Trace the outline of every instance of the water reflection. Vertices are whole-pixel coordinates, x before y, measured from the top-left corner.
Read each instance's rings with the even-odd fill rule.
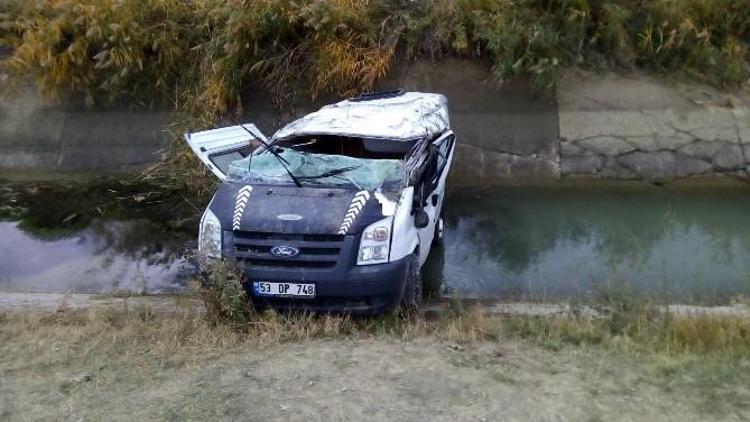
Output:
[[[506,188],[480,192],[452,192],[447,202],[445,248],[436,251],[426,269],[426,278],[437,294],[467,297],[516,298],[567,298],[593,294],[614,284],[626,284],[644,293],[688,300],[719,300],[750,292],[750,196],[749,190],[724,188],[710,192],[589,188]]]
[[[425,271],[426,291],[438,296],[514,299],[560,299],[579,298],[624,285],[645,294],[685,301],[723,301],[734,296],[750,294],[750,189],[727,189],[672,191],[663,189],[593,188],[555,188],[506,188],[489,191],[451,191],[447,200],[445,246],[433,249]],[[86,185],[28,185],[11,187],[0,184],[0,217],[12,220],[0,223],[0,291],[90,292],[97,293],[125,290],[133,292],[172,292],[181,290],[195,270],[183,256],[195,243],[196,221],[203,204],[189,204],[178,191],[118,183]]]
[[[75,232],[66,231],[65,235],[49,236],[39,236],[22,228],[19,222],[0,222],[0,291],[23,291],[95,293],[107,293],[123,291],[143,293],[164,293],[182,291],[193,270],[184,258],[184,243],[172,233],[166,232],[156,224],[147,220],[134,220],[116,221],[95,219],[85,228]]]

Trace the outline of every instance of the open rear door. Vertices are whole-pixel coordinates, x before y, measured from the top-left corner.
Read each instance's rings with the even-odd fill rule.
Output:
[[[249,155],[259,143],[258,139],[266,141],[265,137],[254,124],[243,124],[241,125],[233,126],[185,134],[185,139],[193,151],[216,176],[224,181],[230,163]]]

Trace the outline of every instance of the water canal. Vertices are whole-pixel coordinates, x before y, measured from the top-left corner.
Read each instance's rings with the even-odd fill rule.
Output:
[[[599,187],[506,187],[487,190],[451,190],[446,205],[446,232],[444,244],[433,251],[424,272],[427,293],[432,296],[510,300],[574,300],[594,297],[620,288],[654,297],[686,302],[721,303],[750,294],[750,189],[736,187],[676,189],[627,185]],[[3,207],[0,225],[0,291],[104,293],[122,292],[149,293],[171,293],[183,291],[196,270],[189,257],[193,246],[200,204],[193,204],[178,194],[160,192],[157,188],[106,181],[95,184],[5,183],[2,192]]]

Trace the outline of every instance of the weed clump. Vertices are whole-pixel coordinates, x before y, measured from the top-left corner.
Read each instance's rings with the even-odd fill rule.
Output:
[[[228,261],[216,261],[204,264],[204,278],[195,286],[205,304],[206,316],[209,321],[214,324],[226,323],[231,325],[240,326],[247,324],[255,314],[243,283],[244,275],[242,270],[236,263]]]

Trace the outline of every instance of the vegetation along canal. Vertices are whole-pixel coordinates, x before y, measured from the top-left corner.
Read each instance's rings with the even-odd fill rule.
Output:
[[[598,187],[506,187],[487,190],[451,190],[446,203],[446,232],[444,245],[434,249],[425,269],[427,294],[432,296],[510,300],[583,300],[624,290],[657,298],[683,302],[722,303],[750,293],[750,188],[671,188],[629,186]],[[119,292],[168,293],[183,291],[197,271],[190,258],[195,242],[198,214],[203,205],[192,203],[177,192],[146,185],[105,179],[89,183],[2,183],[0,220],[0,291],[107,293]]]

